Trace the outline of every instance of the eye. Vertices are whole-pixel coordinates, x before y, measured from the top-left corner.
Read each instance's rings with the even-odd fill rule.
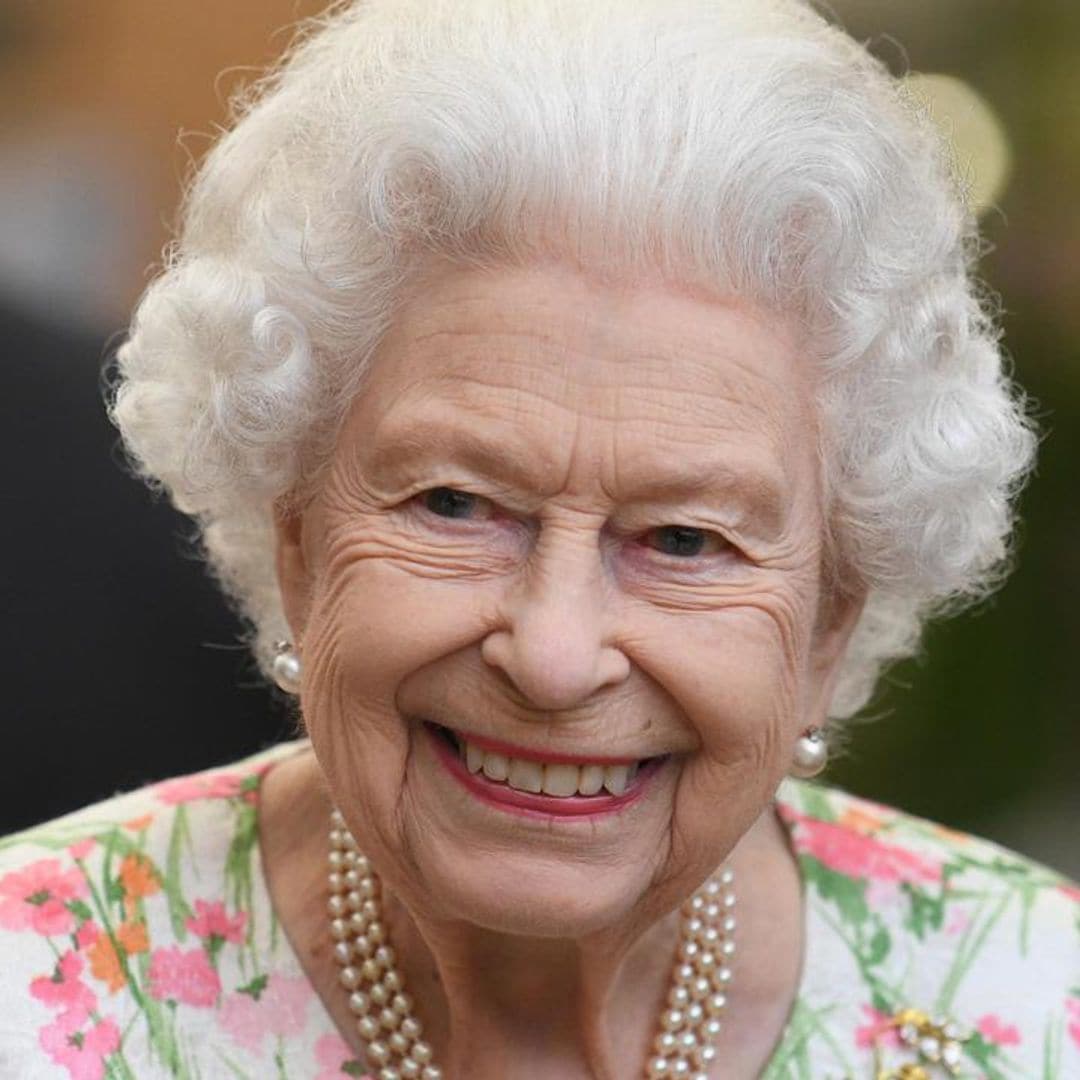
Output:
[[[671,525],[652,529],[646,535],[645,544],[662,553],[679,558],[690,558],[723,552],[731,547],[728,541],[718,534],[709,530],[685,526]]]
[[[439,517],[463,520],[473,520],[491,516],[492,505],[489,500],[474,494],[447,487],[437,487],[421,493],[418,497],[424,508]]]

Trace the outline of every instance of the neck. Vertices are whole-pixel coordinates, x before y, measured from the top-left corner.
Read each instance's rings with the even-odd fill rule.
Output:
[[[438,922],[410,909],[384,890],[383,913],[398,961],[429,1041],[448,1078],[468,1076],[476,1080],[513,1075],[547,1078],[613,1080],[642,1075],[666,993],[679,936],[678,911],[642,927],[622,928],[572,940],[507,935],[465,922]],[[734,1033],[737,1038],[724,1048],[725,1076],[740,1075],[731,1062],[764,1060],[783,1025],[794,991],[801,945],[798,882],[782,833],[770,809],[745,836],[729,860],[737,874],[740,912],[737,973],[725,1038]],[[296,953],[336,1024],[357,1051],[361,1048],[332,959],[325,910],[326,823],[331,809],[314,758],[309,754],[279,764],[264,780],[260,802],[260,840],[271,899]]]
[[[677,912],[641,932],[618,940],[611,934],[573,940],[524,937],[498,933],[466,923],[434,923],[392,899],[385,906],[392,939],[403,943],[397,951],[409,983],[426,1016],[425,1022],[450,1076],[503,1076],[617,1078],[638,1075],[653,1036],[658,1011],[666,993],[678,935]]]

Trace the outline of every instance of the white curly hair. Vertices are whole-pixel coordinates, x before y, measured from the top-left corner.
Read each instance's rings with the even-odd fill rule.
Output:
[[[1022,395],[1005,372],[993,302],[973,276],[979,249],[977,227],[949,147],[922,106],[863,47],[799,0],[368,0],[340,5],[305,26],[282,63],[236,104],[236,122],[209,153],[189,189],[178,239],[138,306],[128,339],[118,351],[111,414],[139,471],[198,521],[209,562],[250,623],[252,649],[266,671],[275,639],[288,636],[275,574],[274,501],[308,498],[378,342],[431,254],[478,266],[524,265],[551,250],[622,279],[659,268],[671,280],[741,295],[802,320],[811,343],[806,362],[818,366],[833,589],[864,588],[868,597],[841,669],[829,716],[849,718],[867,702],[883,665],[915,652],[924,620],[988,594],[1005,571],[1017,493],[1032,464],[1037,439]]]

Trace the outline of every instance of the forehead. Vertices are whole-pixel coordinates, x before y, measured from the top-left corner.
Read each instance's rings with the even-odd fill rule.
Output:
[[[642,481],[653,468],[662,487],[666,468],[728,464],[728,472],[753,458],[759,470],[792,480],[792,462],[812,456],[814,420],[810,379],[792,324],[745,303],[705,297],[657,283],[602,284],[563,264],[484,272],[445,264],[430,274],[398,315],[379,348],[354,411],[357,433],[372,464],[454,439],[474,447],[485,432],[505,448],[507,461],[523,450],[542,473],[565,478],[572,466],[568,452],[608,483],[619,475]]]

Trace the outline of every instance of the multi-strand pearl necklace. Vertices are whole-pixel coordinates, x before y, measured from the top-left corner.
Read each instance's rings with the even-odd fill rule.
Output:
[[[416,1017],[381,916],[378,880],[367,858],[361,853],[341,814],[335,810],[331,816],[329,839],[329,916],[340,981],[349,995],[349,1008],[356,1017],[356,1028],[365,1045],[368,1062],[379,1080],[443,1080],[443,1070],[434,1063],[432,1047],[421,1038],[422,1026]],[[709,879],[684,903],[681,914],[681,935],[667,1000],[661,1011],[652,1055],[644,1066],[647,1079],[678,1077],[687,1080],[707,1080],[707,1072],[716,1055],[715,1045],[732,975],[735,930],[733,872],[724,868]]]

